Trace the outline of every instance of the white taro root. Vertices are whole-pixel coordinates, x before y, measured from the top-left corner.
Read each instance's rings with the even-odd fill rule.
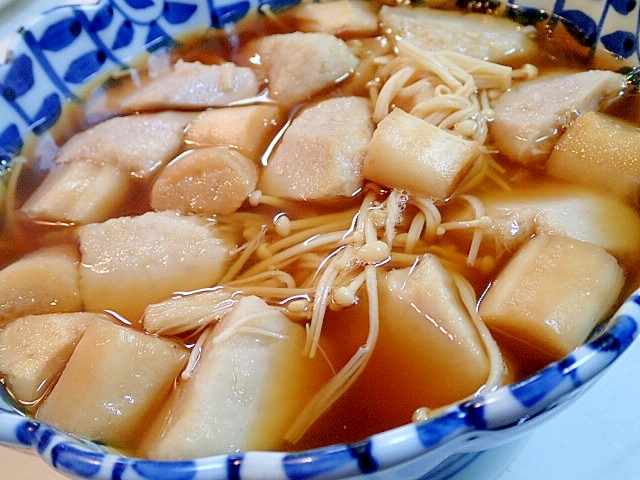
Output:
[[[291,123],[262,172],[258,187],[263,193],[274,196],[302,200],[321,200],[352,196],[362,185],[362,163],[370,141],[373,129],[369,101],[361,97],[341,97],[324,100],[303,110]]]
[[[554,177],[599,188],[618,196],[633,206],[640,205],[640,129],[598,112],[586,112],[576,119],[560,139],[552,152],[546,167],[549,174]]]
[[[155,210],[175,210],[182,213],[194,213],[206,215],[221,214],[229,214],[235,212],[255,189],[258,179],[258,165],[238,151],[226,146],[218,146],[196,149],[180,156],[162,170],[152,186],[150,197],[151,207]]]
[[[412,267],[393,270],[379,276],[380,331],[370,370],[375,373],[375,382],[388,388],[393,385],[395,390],[413,398],[413,402],[402,402],[402,405],[413,404],[420,406],[438,407],[457,400],[473,393],[485,383],[489,373],[489,360],[480,336],[469,314],[462,301],[451,276],[434,255],[426,254]]]
[[[283,112],[279,106],[269,104],[251,105],[209,109],[199,114],[188,127],[185,134],[185,142],[196,147],[217,146],[232,146],[249,158],[257,162],[269,143],[273,138],[284,122]]]
[[[230,251],[235,245],[231,239],[224,236],[216,225],[196,216],[182,216],[168,210],[167,212],[148,212],[140,216],[113,218],[102,223],[82,226],[77,230],[82,258],[82,267],[80,273],[80,284],[86,310],[95,311],[112,310],[134,322],[138,320],[147,305],[168,298],[174,291],[189,291],[214,285],[224,272],[232,256]]]
[[[620,295],[624,280],[624,273],[615,258],[600,247],[592,244],[555,235],[537,235],[524,245],[507,264],[487,291],[480,303],[479,314],[488,327],[521,345],[520,351],[532,357],[543,358],[548,361],[560,359],[583,342],[598,322],[602,321],[612,308]]]
[[[479,194],[477,198],[482,202],[486,215],[491,218],[492,226],[490,230],[484,232],[485,238],[494,238],[498,247],[514,252],[534,234],[554,234],[592,243],[601,247],[613,255],[623,264],[631,270],[637,267],[640,256],[640,214],[633,208],[608,194],[591,191],[578,186],[573,186],[562,183],[547,183],[507,191],[501,190]]]
[[[7,388],[18,402],[33,403],[44,395],[61,372],[90,322],[104,320],[109,318],[106,314],[83,312],[70,312],[23,316],[13,321],[0,331],[0,375],[4,378]]]
[[[46,313],[68,312],[81,310],[83,305],[79,284],[79,255],[76,248],[68,245],[43,247],[17,260],[0,271],[0,327],[21,316]]]
[[[178,60],[169,73],[157,77],[133,92],[121,102],[120,107],[123,112],[129,113],[138,111],[159,110],[200,110],[210,107],[223,106],[254,97],[259,93],[260,84],[251,68],[238,66],[231,62],[227,62],[217,65],[206,65],[199,62],[189,62]]]
[[[162,113],[132,115],[111,118],[71,137],[60,149],[55,159],[57,163],[64,163],[80,161],[87,161],[100,165],[105,164],[114,165],[129,174],[141,179],[148,179],[163,165],[170,161],[182,148],[185,128],[194,117],[194,113],[176,112],[160,112]]]
[[[584,72],[547,76],[524,82],[516,86],[499,96],[492,104],[495,114],[495,119],[490,125],[490,137],[493,144],[506,156],[518,163],[525,164],[534,163],[541,164],[546,161],[560,134],[562,134],[578,114],[593,110],[598,110],[612,103],[619,95],[624,84],[624,76],[610,71],[592,70]]]
[[[362,174],[367,179],[388,187],[407,190],[437,200],[443,200],[450,195],[479,154],[479,145],[441,129],[396,107],[392,112],[382,119],[375,130],[364,161]]]
[[[20,208],[20,212],[30,220],[83,224],[103,221],[118,213],[124,205],[134,187],[131,175],[115,166],[107,164],[99,165],[89,161],[82,160],[58,165],[49,172],[42,183]]]
[[[297,30],[304,32],[324,32],[343,37],[374,35],[378,29],[378,18],[375,4],[365,0],[333,0],[335,1],[301,3],[283,14],[284,18],[291,18],[297,26]]]
[[[491,15],[434,9],[423,7],[414,7],[382,6],[379,14],[383,32],[392,37],[399,36],[423,50],[432,51],[449,50],[492,62],[518,65],[530,60],[536,55],[538,48],[535,38],[535,32],[509,19]]]
[[[307,33],[295,32],[284,34],[276,34],[261,38],[256,43],[255,47],[268,81],[269,95],[283,105],[294,105],[345,79],[357,66],[358,60],[344,41],[328,33]]]
[[[229,314],[222,319],[208,334],[196,365],[189,379],[179,382],[169,401],[167,410],[159,415],[142,445],[143,454],[153,459],[183,459],[248,450],[273,450],[281,447],[284,434],[302,408],[319,387],[320,382],[327,380],[328,368],[302,356],[306,336],[304,327],[291,321],[275,308],[269,306],[258,297],[250,296],[241,299]]]
[[[54,425],[66,432],[104,443],[116,448],[132,448],[137,442],[150,414],[154,413],[171,389],[176,377],[187,362],[188,352],[185,347],[175,342],[143,333],[107,320],[95,320],[90,323],[71,356],[58,381],[37,411],[36,418]]]

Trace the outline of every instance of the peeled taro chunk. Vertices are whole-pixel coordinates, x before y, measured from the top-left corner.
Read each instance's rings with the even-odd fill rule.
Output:
[[[61,245],[44,247],[36,251],[26,255],[0,270],[0,328],[20,316],[50,313],[79,311],[82,307],[82,301],[79,284],[79,257],[75,247]]]
[[[437,200],[444,200],[450,195],[473,163],[479,152],[478,144],[464,139],[396,107],[392,112],[380,121],[374,133],[363,163],[363,177],[384,186],[405,190]]]
[[[138,320],[147,305],[167,298],[177,291],[188,291],[213,286],[223,274],[232,256],[231,250],[236,245],[217,225],[197,216],[182,216],[170,211],[162,212],[148,212],[139,216],[114,218],[101,223],[85,225],[78,229],[78,237],[82,259],[82,268],[80,274],[80,284],[85,307],[89,311],[111,310],[132,321]]]
[[[379,277],[380,313],[380,334],[371,365],[381,365],[392,360],[391,364],[379,369],[370,369],[380,384],[395,385],[398,391],[404,391],[403,396],[414,399],[416,405],[441,406],[475,392],[486,379],[490,369],[489,360],[480,336],[460,298],[452,276],[435,255],[425,254],[414,266],[393,270]]]
[[[288,12],[300,31],[309,32],[326,32],[342,37],[373,35],[378,31],[378,21],[375,4],[366,0],[335,0],[328,2],[302,2]]]
[[[75,135],[61,147],[56,157],[56,163],[61,164],[82,161],[116,166],[125,172],[140,178],[148,178],[177,154],[182,146],[184,129],[193,118],[194,113],[170,112],[162,112],[155,114],[148,114],[114,117]]]
[[[291,124],[284,134],[281,142],[263,170],[258,188],[269,195],[300,200],[328,200],[339,196],[348,197],[354,194],[362,185],[362,165],[373,131],[369,101],[360,97],[342,97],[325,100],[304,110]]]
[[[90,322],[109,318],[107,314],[87,312],[71,312],[69,313],[53,313],[37,315],[29,315],[16,319],[0,331],[0,371],[8,388],[17,401],[27,403],[36,401],[46,393],[61,372]]]
[[[522,164],[535,163],[545,163],[558,137],[579,114],[600,109],[618,97],[624,83],[624,78],[621,74],[602,70],[590,71],[542,78],[525,82],[501,95],[493,104],[495,118],[490,131],[492,142],[501,152],[514,161]]]
[[[509,19],[485,14],[443,10],[423,7],[395,6],[382,6],[380,10],[380,19],[383,31],[391,37],[400,36],[421,49],[432,51],[446,50],[462,53],[473,57],[498,63],[513,64],[520,64],[531,59],[537,52],[538,48],[530,30]]]
[[[176,376],[187,362],[188,350],[172,340],[147,334],[101,318],[93,318],[78,343],[65,366],[59,379],[36,413],[38,419],[50,423],[67,432],[119,448],[132,448],[136,443],[151,414],[156,411],[173,386]]]
[[[291,321],[277,309],[268,305],[257,296],[242,297],[235,306],[213,329],[202,345],[202,352],[189,378],[178,382],[165,407],[156,418],[141,445],[141,449],[149,458],[162,460],[192,458],[248,450],[273,450],[281,447],[285,433],[305,404],[328,378],[329,370],[320,358],[311,360],[302,356],[305,339],[305,328]]]
[[[483,233],[485,241],[495,240],[497,246],[502,246],[508,251],[513,252],[527,241],[533,234],[549,234],[562,235],[571,239],[589,242],[602,248],[615,257],[630,270],[634,270],[640,260],[640,215],[637,210],[607,193],[587,190],[580,186],[573,186],[562,183],[537,183],[530,187],[481,193],[478,198],[484,206],[485,213],[492,221],[492,228]]]
[[[199,110],[209,107],[223,106],[258,95],[259,83],[253,71],[247,67],[239,67],[229,61],[219,65],[206,65],[199,62],[187,62],[179,60],[168,74],[156,78],[123,100],[121,104],[122,111],[129,112],[166,109]]]
[[[480,304],[479,314],[488,327],[515,342],[522,354],[531,359],[538,358],[548,362],[560,359],[584,342],[592,330],[611,310],[622,291],[624,274],[616,259],[599,246],[557,235],[536,235],[517,251],[486,292]]]
[[[257,42],[256,49],[268,79],[270,96],[283,104],[292,105],[308,99],[315,94],[346,78],[356,67],[358,60],[344,41],[328,33],[304,33],[296,32],[287,34],[276,34],[262,38]]]
[[[237,210],[255,188],[258,177],[258,169],[254,162],[236,150],[225,146],[216,146],[197,149],[177,159],[164,169],[155,182],[151,191],[151,206],[156,210],[174,210],[184,213],[195,213],[207,215],[222,214],[230,214]]]
[[[362,162],[373,131],[369,101],[360,97],[344,97],[325,100],[303,111],[291,124],[285,133],[280,144],[262,172],[258,188],[268,195],[299,200],[327,200],[341,196],[348,197],[354,194],[362,185]]]

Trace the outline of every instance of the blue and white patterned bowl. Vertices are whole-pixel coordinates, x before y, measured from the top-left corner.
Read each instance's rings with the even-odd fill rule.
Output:
[[[325,479],[361,477],[381,479],[448,478],[466,467],[482,452],[514,441],[572,401],[616,360],[637,337],[640,326],[640,290],[625,302],[602,330],[587,344],[526,380],[449,408],[431,420],[399,427],[352,444],[335,445],[307,452],[249,452],[176,462],[160,462],[117,456],[96,444],[73,438],[45,424],[27,418],[14,407],[5,392],[0,388],[0,444],[32,449],[59,472],[73,478],[108,479]],[[44,134],[60,119],[65,102],[80,102],[87,86],[150,50],[179,43],[186,34],[228,26],[266,3],[275,11],[293,5],[297,0],[101,0],[95,5],[54,8],[21,30],[11,46],[9,61],[0,66],[0,169],[9,167],[13,157],[18,156],[31,136]],[[635,0],[527,0],[516,7],[510,0],[507,8],[518,14],[555,24],[564,24],[585,48],[610,51],[628,65],[640,64],[640,50],[638,45],[639,5]]]

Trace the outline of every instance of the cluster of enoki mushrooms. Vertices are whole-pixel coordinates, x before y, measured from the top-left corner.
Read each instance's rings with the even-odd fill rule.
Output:
[[[362,202],[358,207],[292,220],[285,213],[276,214],[271,225],[264,225],[264,215],[246,209],[220,219],[220,225],[242,223],[245,242],[240,248],[237,259],[221,280],[217,291],[199,293],[215,296],[217,306],[195,320],[175,316],[175,324],[168,323],[160,333],[173,335],[196,331],[199,337],[182,378],[188,379],[197,361],[201,345],[210,330],[209,326],[233,307],[233,296],[238,294],[257,295],[281,309],[289,318],[307,324],[307,339],[304,354],[310,357],[323,353],[319,343],[326,312],[355,306],[363,293],[367,296],[369,329],[366,341],[309,403],[286,435],[288,441],[295,442],[356,380],[365,367],[376,345],[379,329],[377,270],[413,266],[426,251],[436,254],[445,265],[459,263],[482,269],[492,268],[494,258],[477,258],[483,231],[491,225],[480,201],[466,192],[487,176],[504,188],[508,188],[500,176],[501,168],[493,159],[491,150],[485,146],[491,114],[490,96],[507,88],[513,78],[535,76],[538,70],[529,65],[518,70],[451,52],[424,52],[399,39],[394,53],[375,57],[379,75],[368,85],[374,105],[374,123],[378,122],[396,105],[401,104],[410,113],[483,146],[482,152],[451,198],[468,204],[474,214],[469,220],[443,222],[437,202],[424,196],[395,189],[385,189],[373,183],[365,184],[360,195]],[[490,333],[477,314],[475,291],[469,282],[452,267],[451,271],[461,299],[469,313],[485,346],[491,366],[486,383],[477,393],[489,391],[499,385],[503,372],[503,364],[500,352]],[[467,229],[473,232],[469,252],[460,252],[437,246],[433,240],[454,229]],[[264,205],[286,212],[288,201],[256,192],[248,200],[253,207]],[[415,411],[414,421],[431,415],[428,409],[422,408]],[[255,334],[273,335],[272,332],[251,331]],[[301,277],[287,272],[308,272]]]

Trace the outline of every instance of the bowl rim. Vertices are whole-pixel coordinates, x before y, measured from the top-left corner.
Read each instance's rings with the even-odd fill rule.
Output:
[[[245,452],[181,461],[160,461],[122,456],[90,442],[76,438],[46,424],[29,418],[14,408],[7,398],[0,398],[0,444],[33,449],[50,465],[61,472],[80,478],[112,478],[112,473],[130,468],[145,478],[158,478],[145,475],[160,471],[177,473],[196,470],[213,478],[245,477],[245,471],[269,473],[269,478],[300,478],[312,475],[316,478],[338,478],[388,470],[417,457],[428,455],[443,458],[451,454],[445,447],[452,442],[463,446],[462,451],[482,448],[482,434],[488,432],[510,431],[515,427],[526,426],[556,411],[556,407],[576,393],[591,385],[607,367],[617,359],[637,337],[640,325],[640,288],[630,295],[606,324],[592,339],[561,360],[550,364],[535,374],[520,381],[445,408],[431,419],[405,425],[368,437],[357,442],[332,445],[302,452]],[[108,5],[115,5],[119,0],[100,0],[96,2],[55,7],[35,18],[20,29],[9,47],[8,61],[0,65],[0,79],[4,79],[16,58],[24,52],[25,40],[34,29],[42,32],[42,24],[79,12],[94,13]],[[65,87],[63,94],[66,101],[77,101],[77,92]],[[285,6],[294,4],[299,0],[272,0],[270,4]],[[249,0],[247,9],[258,8],[257,0]],[[200,23],[188,32],[211,26]],[[234,0],[231,4],[243,4],[242,0]],[[2,387],[0,397],[7,396]],[[507,409],[497,411],[503,404]]]

